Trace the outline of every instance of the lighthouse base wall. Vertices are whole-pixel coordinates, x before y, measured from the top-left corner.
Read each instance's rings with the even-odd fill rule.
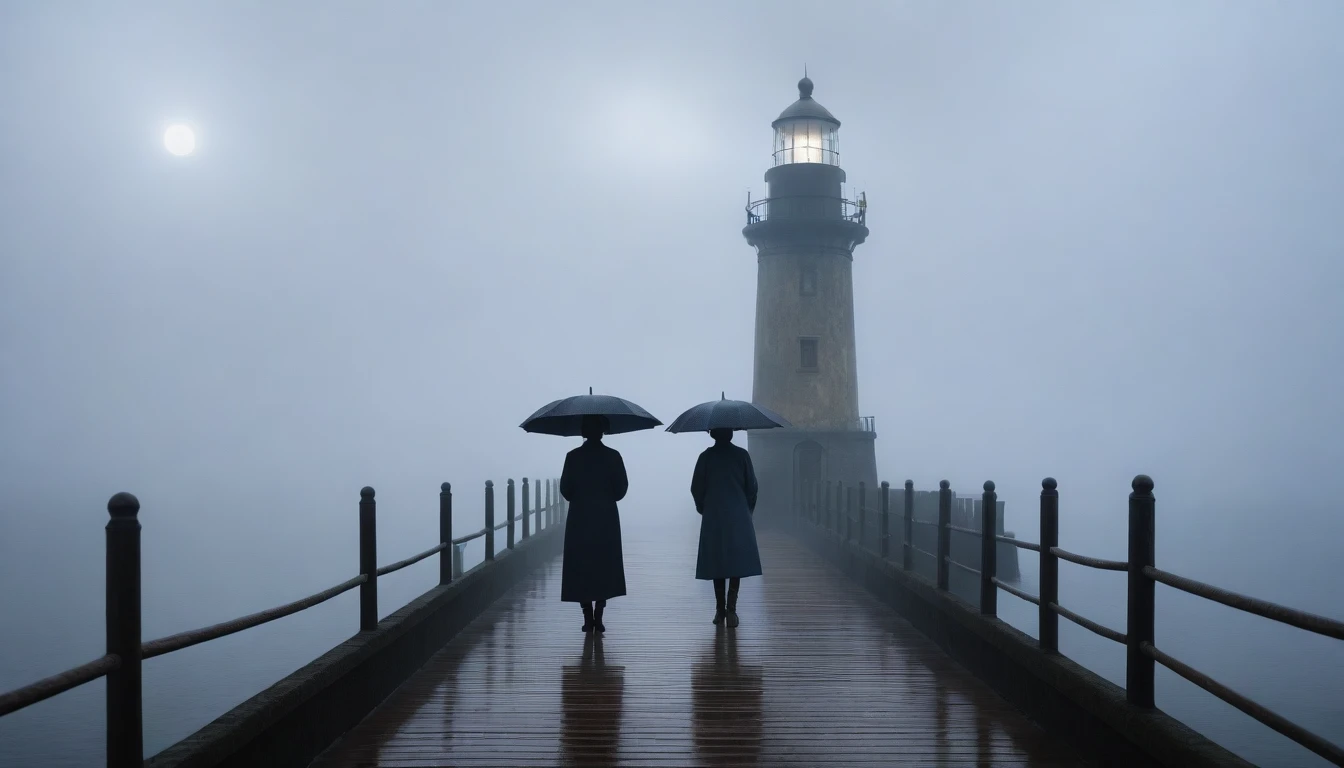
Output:
[[[748,447],[758,479],[759,491],[755,518],[759,524],[783,524],[788,522],[801,500],[804,484],[824,484],[827,480],[843,482],[846,488],[855,488],[856,506],[859,483],[863,483],[868,497],[867,504],[872,507],[877,501],[878,483],[875,453],[876,432],[856,430],[776,429],[750,432],[748,436]]]

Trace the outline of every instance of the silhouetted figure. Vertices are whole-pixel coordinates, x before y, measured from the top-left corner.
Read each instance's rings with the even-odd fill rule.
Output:
[[[628,480],[621,454],[601,442],[609,421],[603,416],[584,416],[581,429],[585,443],[567,453],[560,483],[560,493],[570,504],[566,521],[561,592],[561,601],[580,602],[584,618],[583,631],[604,632],[603,611],[607,600],[626,594],[620,522],[617,503],[626,495]]]
[[[691,490],[697,510],[702,516],[696,575],[696,579],[713,580],[716,600],[715,625],[739,626],[736,605],[741,578],[760,575],[762,571],[752,516],[757,498],[758,486],[750,456],[746,450],[732,444],[732,429],[714,429],[709,432],[716,442],[700,454],[693,475]]]

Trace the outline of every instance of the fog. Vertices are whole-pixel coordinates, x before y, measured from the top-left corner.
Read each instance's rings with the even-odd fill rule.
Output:
[[[378,489],[381,563],[432,545],[439,482],[454,483],[459,530],[478,528],[483,481],[557,476],[570,440],[524,433],[517,425],[544,402],[593,389],[633,400],[665,421],[704,399],[751,396],[756,263],[741,235],[747,193],[764,196],[773,118],[793,101],[805,65],[819,101],[841,120],[839,155],[853,193],[867,192],[869,237],[854,261],[861,408],[877,420],[879,474],[930,489],[945,477],[962,494],[993,478],[1018,536],[1036,540],[1035,498],[1044,475],[1060,480],[1062,545],[1102,557],[1123,557],[1125,500],[1134,473],[1156,480],[1159,566],[1337,617],[1344,525],[1332,503],[1344,447],[1339,377],[1344,369],[1344,88],[1344,5],[1299,3],[679,3],[675,4],[243,3],[209,6],[19,2],[0,7],[0,584],[0,690],[19,685],[102,654],[102,545],[106,498],[125,489],[142,500],[146,637],[192,628],[304,595],[354,575],[358,488]],[[325,614],[224,646],[265,667],[202,712],[165,727],[147,680],[149,747],[171,743],[353,632],[354,603],[334,601]],[[705,439],[656,431],[610,438],[629,468],[628,523],[689,515],[689,473]],[[1344,653],[1236,645],[1209,629],[1205,670],[1217,676],[1273,657],[1307,679],[1325,667],[1344,685]],[[1344,721],[1339,705],[1267,683],[1240,689],[1278,703],[1289,718]],[[91,723],[53,725],[56,701],[22,714],[50,742],[102,726],[98,693],[79,692]],[[198,151],[185,159],[163,151],[163,128],[178,119],[196,127]],[[157,675],[228,687],[193,665],[222,663],[205,648]],[[422,571],[384,591],[386,615],[434,581]]]

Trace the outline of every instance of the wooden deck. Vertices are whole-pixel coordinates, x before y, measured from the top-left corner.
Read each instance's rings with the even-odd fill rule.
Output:
[[[739,603],[740,627],[732,630],[714,628],[712,586],[693,579],[698,518],[660,525],[625,524],[625,563],[630,594],[607,605],[604,637],[584,636],[577,605],[560,603],[558,560],[503,598],[313,765],[320,768],[458,766],[833,766],[1070,766],[1084,764],[894,614],[784,534],[760,534],[765,577],[744,580]]]

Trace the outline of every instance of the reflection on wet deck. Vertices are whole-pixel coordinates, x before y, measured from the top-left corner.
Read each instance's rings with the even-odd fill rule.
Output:
[[[743,581],[737,630],[714,628],[712,587],[693,579],[698,518],[680,523],[628,528],[624,538],[629,595],[607,605],[604,637],[584,636],[577,605],[559,603],[559,561],[550,564],[496,604],[314,765],[323,768],[453,766],[702,766],[851,765],[1072,766],[1081,762],[894,614],[783,534],[761,533],[765,577]]]

